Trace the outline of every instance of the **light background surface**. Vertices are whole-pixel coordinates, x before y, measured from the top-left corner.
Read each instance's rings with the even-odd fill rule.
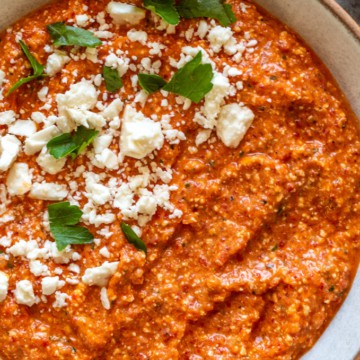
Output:
[[[338,3],[345,8],[345,9],[360,25],[360,0],[337,0]]]

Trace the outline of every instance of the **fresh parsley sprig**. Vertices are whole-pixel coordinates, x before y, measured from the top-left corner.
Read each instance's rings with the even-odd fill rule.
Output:
[[[76,225],[78,224],[83,213],[78,206],[71,206],[69,202],[62,202],[54,204],[48,205],[48,209],[50,226],[50,230],[54,238],[59,251],[63,251],[68,245],[75,244],[89,244],[93,242],[94,236],[84,227]]]
[[[166,22],[169,24],[173,25],[177,25],[179,22],[179,14],[175,6],[175,1],[173,0],[144,0],[144,7],[158,15]]]
[[[174,0],[144,0],[144,7],[159,15],[163,20],[172,25],[177,25],[179,22],[179,17],[187,18],[188,19],[205,17],[206,18],[216,19],[224,26],[229,26],[237,20],[230,4],[226,4],[224,0],[180,0],[176,6]]]
[[[58,23],[51,24],[47,26],[47,29],[54,42],[54,45],[59,46],[74,46],[89,47],[93,48],[101,45],[102,41],[98,38],[91,32],[87,30],[80,28],[67,25],[63,22],[56,22]]]
[[[140,73],[138,76],[139,83],[140,85],[147,93],[152,94],[162,89],[167,83],[161,76],[149,74]]]
[[[212,81],[214,74],[210,64],[201,64],[202,60],[202,54],[200,51],[193,59],[176,72],[169,83],[163,87],[163,90],[171,92],[185,97],[198,104],[213,87]]]
[[[146,253],[144,254],[147,254],[147,248],[145,244],[142,240],[134,231],[131,227],[131,226],[123,222],[121,224],[121,229],[127,240],[130,244],[134,245],[137,249],[142,251]]]
[[[44,73],[44,66],[38,62],[34,56],[33,56],[25,43],[21,40],[20,39],[19,43],[22,50],[25,55],[30,63],[33,70],[33,75],[26,77],[21,79],[12,86],[8,92],[7,95],[9,95],[14,91],[23,85],[34,80],[48,75]]]
[[[121,78],[117,70],[107,66],[105,66],[104,65],[102,74],[105,81],[105,85],[108,92],[114,93],[118,92],[123,86],[123,83]]]
[[[47,143],[47,147],[50,153],[54,158],[59,159],[63,158],[69,155],[74,159],[83,152],[88,145],[90,145],[99,133],[97,130],[89,129],[83,126],[79,126],[74,133],[65,133],[54,138]]]
[[[202,54],[200,51],[195,57],[175,73],[171,80],[167,84],[164,79],[159,76],[155,75],[139,74],[138,76],[141,87],[150,94],[161,89],[173,93],[183,96],[198,104],[213,87],[212,81],[214,74],[210,64],[201,64],[202,60]]]
[[[226,4],[224,0],[181,0],[177,8],[179,13],[181,17],[189,19],[202,17],[215,19],[219,21],[222,26],[228,26],[236,22],[236,17],[234,13],[230,4]]]

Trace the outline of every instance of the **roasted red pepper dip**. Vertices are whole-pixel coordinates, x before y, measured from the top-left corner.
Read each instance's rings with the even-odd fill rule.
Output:
[[[17,22],[1,35],[0,76],[0,356],[2,360],[38,359],[119,360],[205,359],[288,360],[299,359],[317,340],[344,300],[352,282],[359,261],[360,171],[360,141],[358,124],[345,99],[323,64],[292,31],[249,1],[209,2],[209,7],[217,5],[229,16],[215,19],[206,14],[171,25],[162,12],[145,5],[152,1],[109,2],[105,0],[66,0],[54,2]],[[140,76],[157,88],[150,91]],[[186,73],[191,65],[195,71]]]

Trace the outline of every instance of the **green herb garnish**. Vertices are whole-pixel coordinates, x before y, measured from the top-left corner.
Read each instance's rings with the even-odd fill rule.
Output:
[[[118,92],[123,86],[123,83],[121,78],[117,70],[107,66],[103,66],[103,72],[102,74],[105,81],[105,85],[108,92],[114,93]]]
[[[196,103],[199,103],[204,97],[213,87],[212,81],[214,74],[210,64],[201,64],[202,58],[202,53],[200,52],[189,62],[182,68],[177,71],[171,80],[163,89],[170,92],[186,97]]]
[[[181,17],[190,19],[194,18],[203,17],[216,19],[224,26],[228,26],[237,21],[234,13],[230,4],[226,4],[223,0],[182,0],[177,7],[179,13]]]
[[[137,249],[142,251],[146,253],[144,254],[147,254],[147,248],[145,244],[142,240],[134,231],[129,225],[123,222],[121,224],[121,229],[125,236],[128,242],[136,247]]]
[[[138,76],[141,87],[150,94],[162,89],[166,91],[180,95],[191,100],[196,103],[199,103],[204,97],[213,87],[212,81],[214,74],[210,64],[201,64],[202,58],[202,53],[200,52],[189,62],[176,72],[168,84],[162,77],[157,75],[143,74],[139,74]]]
[[[25,43],[21,40],[20,39],[19,43],[23,52],[29,61],[33,70],[33,75],[23,78],[13,85],[9,90],[7,95],[9,95],[14,91],[23,85],[33,80],[47,76],[44,72],[44,66],[37,61],[36,59],[31,53]]]
[[[163,88],[167,83],[163,78],[157,75],[146,74],[140,73],[138,76],[140,86],[147,92],[151,94]]]
[[[81,28],[69,26],[62,22],[58,22],[47,26],[47,29],[54,42],[54,45],[59,46],[74,46],[89,47],[93,48],[101,45],[102,41],[98,38],[91,32]]]
[[[175,6],[175,1],[173,0],[144,0],[144,7],[158,15],[166,22],[169,24],[173,25],[177,25],[179,22],[179,14]]]
[[[68,245],[75,244],[89,244],[93,242],[94,236],[85,227],[77,226],[83,213],[78,206],[71,206],[69,202],[62,202],[59,203],[48,205],[48,209],[50,226],[50,230],[55,239],[58,251],[63,251]]]
[[[74,133],[65,133],[54,138],[47,143],[47,147],[50,153],[54,158],[59,159],[63,158],[69,155],[74,159],[83,152],[84,149],[95,139],[99,132],[95,130],[87,128],[83,126],[79,126]]]

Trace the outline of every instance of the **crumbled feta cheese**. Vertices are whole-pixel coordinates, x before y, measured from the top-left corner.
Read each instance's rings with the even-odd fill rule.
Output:
[[[108,120],[112,120],[117,117],[118,117],[123,108],[123,102],[119,99],[115,99],[103,110],[102,115]]]
[[[103,205],[109,201],[111,197],[110,193],[110,189],[105,186],[98,183],[96,181],[95,177],[90,174],[92,173],[88,173],[86,177],[86,192],[87,190],[86,196],[90,199],[96,204],[101,205]]]
[[[140,159],[144,158],[156,149],[160,150],[164,142],[164,137],[161,130],[161,125],[144,116],[141,112],[137,112],[133,107],[127,106],[125,110],[120,141],[120,150],[122,155]]]
[[[40,90],[39,90],[37,94],[40,101],[45,102],[43,103],[47,102],[47,97],[49,89],[47,86],[42,87]]]
[[[99,254],[105,257],[105,258],[109,258],[110,257],[110,253],[107,247],[104,247],[99,250]]]
[[[98,163],[102,168],[106,168],[112,170],[118,169],[119,165],[118,162],[118,158],[116,154],[112,151],[109,149],[105,149],[100,153],[102,154],[97,154],[95,157]]]
[[[121,77],[126,74],[129,68],[129,64],[130,60],[127,58],[124,59],[120,57],[113,53],[111,53],[106,57],[105,61],[105,65],[114,69],[117,69],[120,77]]]
[[[31,120],[17,120],[9,127],[8,132],[9,133],[15,135],[21,136],[28,137],[35,133],[36,131],[36,124]]]
[[[56,51],[56,52],[52,54],[48,57],[45,71],[49,76],[53,76],[55,75],[62,70],[65,65],[71,60],[69,56],[67,56],[65,52],[61,51]]]
[[[106,310],[109,310],[111,306],[110,307],[110,302],[108,296],[107,290],[104,286],[102,289],[101,287],[100,296],[101,302],[103,306]]]
[[[68,305],[66,301],[70,299],[70,296],[65,293],[62,293],[58,291],[56,291],[55,296],[55,302],[53,303],[53,307],[56,308],[62,308],[67,306]]]
[[[130,41],[135,42],[139,42],[144,45],[146,44],[147,40],[147,33],[144,31],[138,31],[134,29],[132,29],[127,32],[127,36]]]
[[[16,115],[14,111],[10,110],[7,111],[1,112],[0,113],[0,125],[10,125],[14,122],[16,121]]]
[[[205,96],[205,100],[204,105],[200,112],[196,112],[194,119],[195,122],[208,129],[212,129],[215,127],[216,121],[221,109],[221,107],[224,103],[225,98],[229,95],[232,87],[231,86],[228,79],[219,73],[215,73],[215,75],[212,81],[213,85],[213,89]]]
[[[200,130],[196,137],[195,143],[197,147],[198,146],[204,143],[210,138],[212,131],[211,129],[203,129],[205,130]]]
[[[102,287],[107,286],[110,277],[114,275],[118,267],[119,263],[120,262],[116,262],[108,263],[110,262],[105,262],[99,267],[92,268],[88,268],[85,272],[84,276],[82,277],[82,281],[86,284],[92,286],[96,285]]]
[[[23,280],[18,282],[17,281],[16,288],[14,291],[15,300],[18,304],[25,305],[29,306],[30,307],[34,305],[38,301],[34,293],[33,287],[32,283],[28,280]]]
[[[237,104],[228,104],[222,108],[217,123],[216,129],[218,137],[222,140],[225,145],[232,148],[236,148],[240,143],[247,131],[251,125],[254,119],[254,114],[248,107],[243,107]]]
[[[220,52],[222,47],[232,38],[233,34],[232,30],[228,27],[217,26],[213,28],[209,31],[208,37],[207,37],[210,43],[212,50],[216,53]]]
[[[15,163],[12,167],[8,174],[6,182],[8,193],[12,196],[20,196],[25,194],[30,191],[32,183],[32,177],[30,173],[28,164],[24,163]]]
[[[48,266],[42,263],[41,261],[37,260],[31,260],[29,265],[30,271],[32,274],[38,277],[39,276],[44,276],[49,275],[49,271]]]
[[[146,12],[144,9],[139,8],[132,5],[122,3],[113,1],[111,1],[107,7],[107,11],[110,15],[114,23],[120,25],[128,24],[131,25],[135,25],[145,18]]]
[[[70,109],[89,110],[93,109],[96,105],[98,97],[97,91],[95,87],[91,82],[83,80],[75,84],[71,85],[69,90],[64,94],[57,94],[56,99],[58,106],[59,114],[67,116],[67,110]]]
[[[44,147],[41,152],[39,156],[37,157],[36,161],[42,169],[48,173],[53,175],[58,173],[62,170],[65,165],[66,161],[66,158],[58,159],[55,158],[51,155],[46,147]]]
[[[106,148],[107,150],[113,140],[113,136],[109,134],[103,134],[105,135],[101,135],[94,139],[93,144],[94,150],[96,154],[101,154]]]
[[[53,201],[60,201],[64,199],[67,195],[68,193],[66,186],[61,184],[51,183],[41,182],[43,183],[34,183],[32,186],[30,193],[30,197],[35,199]]]
[[[20,151],[20,142],[15,136],[11,135],[6,135],[2,137],[0,135],[0,171],[7,171],[16,159]]]
[[[38,152],[53,138],[59,135],[60,133],[59,129],[54,125],[53,125],[37,132],[26,139],[25,144],[25,151],[26,155],[32,155]]]
[[[9,283],[8,281],[8,277],[4,272],[0,271],[0,302],[2,302],[6,299],[8,291],[8,287]]]
[[[91,127],[100,129],[101,128],[106,124],[106,120],[105,119],[101,114],[86,110],[82,109],[77,109],[69,108],[66,110],[67,118],[72,121],[76,124],[78,125],[82,125],[88,128]]]
[[[84,14],[79,14],[75,16],[75,18],[76,24],[80,27],[86,27],[89,23],[89,19],[88,15]]]
[[[43,278],[41,282],[42,288],[42,294],[48,296],[54,294],[56,291],[64,286],[65,282],[60,280],[58,276],[54,276],[56,277],[47,277]]]
[[[35,250],[38,249],[38,245],[36,241],[34,240],[27,241],[23,240],[20,240],[12,246],[6,250],[6,253],[13,255],[15,257],[19,257],[21,256],[26,257]]]

